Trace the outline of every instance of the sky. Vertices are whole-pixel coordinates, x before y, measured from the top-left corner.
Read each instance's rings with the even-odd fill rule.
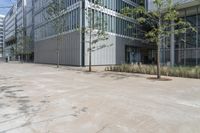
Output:
[[[6,14],[9,10],[9,8],[1,8],[3,7],[12,6],[14,2],[15,4],[16,0],[0,0],[0,14],[5,15],[6,15]]]

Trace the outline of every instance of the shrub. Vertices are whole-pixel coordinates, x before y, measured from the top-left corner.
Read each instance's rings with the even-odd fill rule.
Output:
[[[161,67],[161,75],[168,76],[180,77],[189,78],[195,78],[200,79],[200,66],[196,67],[185,67],[181,66],[177,67],[169,67],[163,66],[165,67]],[[124,72],[131,73],[138,73],[145,74],[156,75],[157,71],[155,70],[157,70],[156,66],[152,65],[138,65],[122,64],[124,65],[110,66],[105,68],[106,71]]]

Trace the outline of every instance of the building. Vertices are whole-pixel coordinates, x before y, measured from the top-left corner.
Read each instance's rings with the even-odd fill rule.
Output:
[[[163,42],[163,44],[161,50],[161,60],[163,64],[167,64],[170,62],[174,65],[190,65],[188,66],[195,65],[200,65],[200,1],[196,0],[189,0],[185,1],[179,0],[177,0],[173,2],[181,2],[181,4],[179,3],[178,6],[179,16],[184,20],[191,23],[191,24],[196,30],[196,32],[187,31],[185,34],[180,34],[175,36],[173,35],[172,34],[170,38],[166,38]],[[153,1],[149,1],[149,10],[153,10],[154,8],[152,2]]]
[[[65,1],[67,12],[62,16],[66,17],[67,22],[65,30],[63,33],[64,39],[62,44],[60,44],[60,63],[63,64],[68,65],[83,66],[88,65],[88,45],[87,40],[89,36],[85,33],[78,31],[77,28],[81,28],[89,26],[85,12],[86,9],[91,9],[95,15],[103,16],[107,24],[106,30],[109,35],[109,39],[103,42],[100,42],[96,45],[107,44],[112,44],[112,46],[103,48],[92,52],[92,65],[101,65],[120,64],[125,63],[148,62],[152,56],[152,50],[149,50],[149,47],[141,42],[141,41],[136,39],[137,31],[137,26],[134,20],[127,17],[122,17],[120,14],[121,9],[128,6],[133,7],[139,6],[137,2],[132,0],[104,0],[102,3],[102,10],[97,10],[92,8],[93,1],[89,0],[81,0],[83,1],[75,0],[67,0]],[[56,38],[55,34],[51,20],[49,21],[45,20],[44,15],[48,5],[48,1],[41,0],[37,0],[34,4],[34,53],[34,57],[36,63],[50,63],[54,64],[57,62],[56,45]],[[131,29],[128,28],[128,25],[132,25]]]
[[[4,29],[3,26],[4,28],[3,23],[5,15],[4,17],[4,15],[0,15],[0,58],[1,58],[3,54],[3,50],[4,36],[4,31],[3,33]]]
[[[59,62],[64,65],[87,66],[89,57],[88,50],[89,45],[88,40],[89,36],[86,32],[82,32],[76,29],[82,29],[88,27],[88,18],[85,11],[88,10],[92,10],[94,16],[102,17],[107,24],[106,31],[109,35],[108,39],[97,43],[97,47],[103,44],[113,44],[108,47],[101,48],[92,52],[92,65],[110,65],[128,63],[136,63],[140,62],[145,63],[152,63],[156,61],[156,46],[144,44],[142,40],[136,39],[140,36],[139,27],[135,21],[135,20],[128,17],[125,17],[120,14],[121,9],[128,6],[131,7],[135,7],[139,5],[139,0],[106,0],[102,1],[101,9],[94,9],[93,4],[93,0],[64,0],[65,11],[62,16],[66,22],[63,29],[62,35],[63,39],[58,48],[56,41],[57,39],[55,29],[51,19],[46,20],[46,13],[50,0],[17,0],[17,4],[11,8],[9,12],[5,17],[4,26],[5,24],[5,37],[4,56],[16,59],[18,55],[21,55],[21,58],[27,58],[34,61],[36,63],[40,63],[57,64],[57,52],[59,48]],[[170,63],[177,65],[200,65],[200,26],[199,28],[200,20],[200,5],[198,1],[188,0],[181,4],[178,8],[181,17],[192,24],[197,30],[197,32],[189,32],[178,36],[174,36],[175,39],[166,38],[163,42],[161,53],[161,63],[166,64]],[[154,9],[152,1],[145,0],[146,6],[150,10]],[[23,47],[23,54],[19,54],[20,49],[21,44]],[[179,3],[179,0],[174,1]],[[132,28],[127,28],[131,25]]]
[[[92,10],[94,16],[102,17],[106,23],[106,31],[108,35],[108,39],[97,43],[97,47],[103,44],[111,44],[110,46],[99,49],[92,52],[92,65],[110,65],[126,63],[136,63],[140,62],[145,63],[150,63],[155,60],[156,54],[155,49],[152,45],[147,45],[140,40],[136,38],[140,35],[138,31],[139,27],[136,23],[135,20],[128,17],[123,17],[120,13],[123,8],[128,6],[131,7],[135,7],[139,5],[139,0],[106,0],[102,1],[101,9],[93,9],[93,0],[64,0],[65,10],[64,14],[62,16],[66,21],[62,34],[63,38],[62,43],[59,44],[59,62],[64,65],[87,66],[89,57],[88,50],[89,45],[88,42],[89,35],[85,32],[81,32],[79,29],[87,28],[89,24],[87,19],[86,10]],[[19,54],[24,58],[24,54],[20,54],[19,53],[21,44],[23,47],[22,51],[29,54],[29,58],[34,58],[34,63],[40,63],[57,64],[57,55],[56,34],[52,20],[47,20],[46,17],[47,13],[46,13],[50,0],[17,0],[17,4],[12,8],[6,16],[5,22],[5,56],[17,59]],[[130,24],[131,28],[128,28]]]
[[[13,58],[15,54],[14,51],[16,48],[16,41],[17,43],[16,36],[16,5],[14,5],[9,11],[6,15],[4,21],[4,43],[3,56],[11,59],[12,58]]]
[[[4,24],[5,26],[5,38],[4,55],[5,57],[9,57],[11,61],[12,60],[17,60],[20,58],[25,58],[28,60],[33,60],[34,47],[33,34],[33,11],[32,0],[17,0],[15,5],[10,9],[5,18]]]
[[[175,36],[175,41],[172,40],[171,43],[173,44],[170,44],[166,39],[165,44],[163,47],[162,57],[162,61],[165,63],[171,60],[170,59],[170,58],[174,58],[172,59],[175,65],[200,65],[200,1],[192,1],[181,5],[179,8],[179,13],[181,18],[190,23],[196,30],[196,32],[187,31],[185,34],[183,34]]]
[[[20,57],[27,61],[33,61],[34,46],[34,42],[33,40],[34,36],[33,29],[34,24],[33,23],[33,15],[34,17],[33,10],[33,0],[17,0],[17,4],[16,21],[16,31],[17,29],[16,35],[17,41],[18,55],[20,55]]]
[[[27,45],[26,46],[26,50],[28,54],[28,57],[29,61],[34,61],[34,0],[26,0],[25,13],[25,32],[26,30],[25,34],[27,38],[26,37],[27,42],[26,40]]]

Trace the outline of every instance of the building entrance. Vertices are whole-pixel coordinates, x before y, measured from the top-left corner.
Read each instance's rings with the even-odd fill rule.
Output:
[[[140,63],[145,64],[155,64],[156,62],[156,50],[154,49],[147,48],[143,48],[131,46],[126,46],[125,51],[125,60],[127,64],[136,64]]]
[[[135,47],[130,46],[126,46],[126,63],[131,64],[135,64],[141,62],[141,58],[140,49]]]

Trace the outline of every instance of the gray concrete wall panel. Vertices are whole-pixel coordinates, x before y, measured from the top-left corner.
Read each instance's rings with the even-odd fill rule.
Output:
[[[63,40],[60,46],[60,64],[67,65],[72,65],[79,66],[81,65],[80,56],[80,33],[78,32],[71,32],[73,33],[68,33],[64,35],[63,36]],[[57,44],[56,42],[57,38],[55,37],[52,38],[35,42],[35,62],[38,63],[56,64],[57,62],[57,53],[56,55]]]

